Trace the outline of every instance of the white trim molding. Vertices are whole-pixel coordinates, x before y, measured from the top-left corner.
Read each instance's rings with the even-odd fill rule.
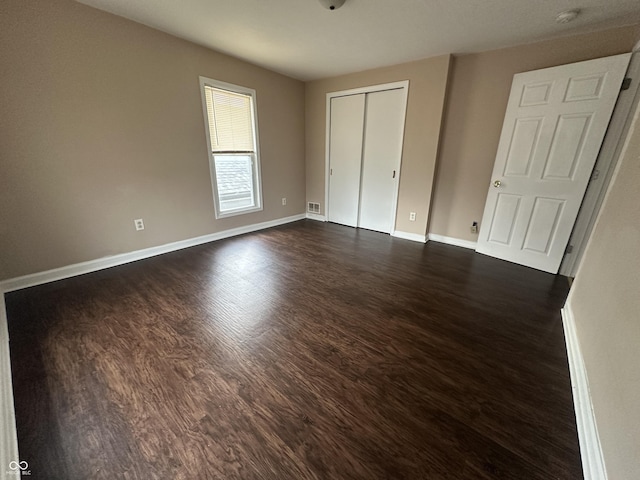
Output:
[[[307,212],[306,214],[306,218],[309,219],[317,221],[326,222],[327,220],[325,215],[316,214]]]
[[[584,480],[608,480],[606,470],[589,388],[587,374],[579,344],[573,313],[568,303],[561,311],[566,342],[577,427],[584,475]]]
[[[428,234],[428,239],[436,242],[470,249],[475,250],[478,242],[474,242],[466,240],[430,233]]]
[[[292,216],[236,228],[149,248],[88,261],[50,270],[14,278],[0,282],[0,292],[7,292],[38,285],[97,271],[171,252],[235,236],[253,232],[293,222],[306,218],[305,213]]]
[[[18,447],[13,394],[8,332],[4,293],[0,291],[0,479],[9,478],[6,473],[9,463],[15,461],[19,461]]]
[[[427,239],[426,235],[417,234],[395,230],[390,234],[394,237],[400,238],[402,239],[409,240],[422,243],[426,243]]]

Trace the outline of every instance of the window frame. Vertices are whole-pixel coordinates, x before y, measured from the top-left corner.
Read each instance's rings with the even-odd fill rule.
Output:
[[[215,218],[218,219],[255,212],[263,210],[261,165],[260,158],[260,147],[258,129],[257,102],[256,91],[250,88],[200,76],[199,81],[204,120],[206,141],[208,153],[210,173],[215,213]],[[254,152],[213,152],[211,141],[205,87],[209,87],[249,96],[250,100],[253,131]],[[216,155],[224,156],[237,155],[251,156],[252,160],[252,171],[254,206],[234,209],[226,212],[221,211],[220,200],[216,173],[215,160]]]

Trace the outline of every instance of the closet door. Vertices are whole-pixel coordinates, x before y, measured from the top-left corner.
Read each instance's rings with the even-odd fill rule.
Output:
[[[358,226],[358,213],[361,171],[365,102],[365,94],[331,98],[330,127],[330,141],[329,154],[330,168],[328,221],[354,227]]]
[[[402,150],[405,118],[405,97],[403,89],[367,93],[360,204],[359,227],[386,233],[393,232],[397,200],[397,188]]]

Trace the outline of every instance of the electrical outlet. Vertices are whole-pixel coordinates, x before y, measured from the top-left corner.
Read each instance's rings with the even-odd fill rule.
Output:
[[[416,212],[410,212],[409,219],[411,221],[416,221]]]
[[[478,231],[478,226],[477,222],[474,221],[471,226],[470,229],[471,233],[477,233]]]
[[[143,219],[135,219],[134,222],[135,227],[136,231],[139,231],[144,230],[144,226]]]
[[[282,200],[282,205],[285,206],[287,205],[287,201],[286,197],[283,197]]]

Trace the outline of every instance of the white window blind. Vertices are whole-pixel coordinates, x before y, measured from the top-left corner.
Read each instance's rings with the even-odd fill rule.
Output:
[[[209,159],[216,218],[248,213],[262,210],[261,177],[255,90],[249,88],[218,81],[210,78],[200,77],[203,111],[209,148]]]
[[[255,152],[251,96],[217,88],[206,85],[205,92],[207,113],[212,152]]]

